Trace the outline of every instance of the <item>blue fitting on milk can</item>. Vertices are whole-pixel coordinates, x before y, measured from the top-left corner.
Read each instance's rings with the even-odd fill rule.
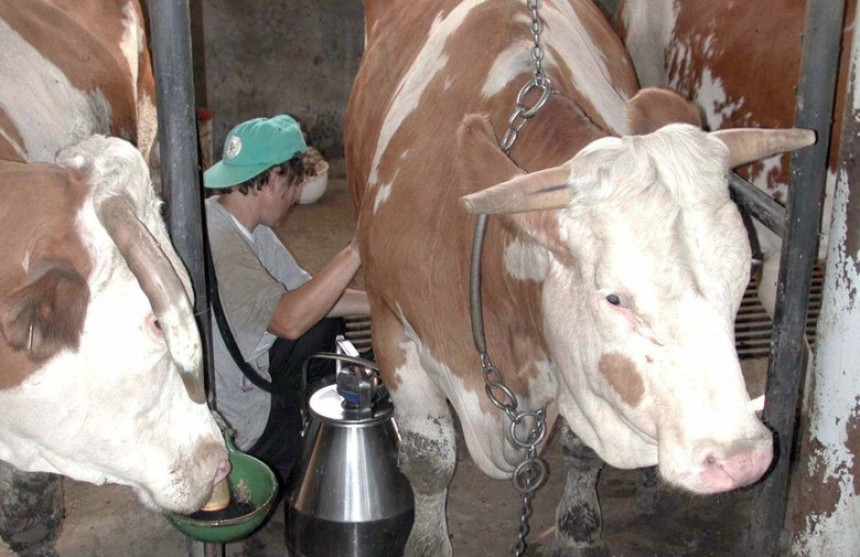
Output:
[[[393,405],[373,363],[359,358],[333,354],[319,355],[339,360],[336,384],[322,388],[311,396],[309,403],[309,422],[304,434],[303,457],[299,479],[291,491],[286,514],[286,545],[290,557],[368,557],[401,556],[414,519],[414,505],[411,487],[396,465],[397,449],[400,438],[393,417]]]

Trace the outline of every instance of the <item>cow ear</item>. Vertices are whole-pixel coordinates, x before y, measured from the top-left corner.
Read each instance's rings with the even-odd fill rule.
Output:
[[[468,182],[468,189],[473,189],[475,184],[480,186],[496,184],[486,189],[461,197],[460,202],[470,213],[505,214],[554,209],[568,206],[572,198],[572,190],[566,185],[571,171],[564,165],[526,174],[502,151],[487,119],[479,115],[470,115],[465,117],[458,131],[458,146],[455,164],[461,179]]]
[[[504,181],[523,172],[502,150],[486,115],[470,114],[464,117],[458,129],[457,138],[457,146],[454,158],[454,166],[464,191],[473,191],[477,188],[483,188]]]
[[[686,123],[702,128],[701,114],[698,108],[678,94],[667,89],[651,88],[646,88],[639,91],[626,105],[627,117],[631,135],[642,135],[651,133],[669,124],[676,123]]]
[[[43,361],[64,348],[78,348],[89,298],[89,290],[85,279],[74,269],[64,266],[52,266],[37,279],[15,291],[0,303],[0,329],[7,343],[16,351],[25,351],[30,361]]]
[[[569,206],[573,198],[573,188],[569,185],[570,171],[569,166],[563,165],[527,174],[522,174],[502,183],[479,192],[462,197],[461,202],[469,212],[489,214],[507,214],[559,209]]]
[[[552,209],[568,206],[572,197],[572,190],[565,185],[562,191],[550,192],[549,197],[559,196],[551,203],[546,203],[546,198],[535,192],[533,199],[522,189],[540,190],[543,184],[555,185],[558,180],[564,181],[569,173],[565,167],[556,167],[550,172],[525,174],[501,149],[488,120],[481,115],[469,115],[462,122],[458,136],[458,147],[455,162],[460,178],[466,182],[468,190],[491,184],[499,185],[462,197],[461,202],[471,213],[502,214],[503,222],[564,258],[569,257],[558,237],[558,226],[552,222],[552,214],[538,209]],[[544,203],[539,207],[534,204],[534,198],[543,197]],[[529,208],[515,203],[514,199],[525,200]],[[564,172],[558,172],[558,168],[565,168]]]

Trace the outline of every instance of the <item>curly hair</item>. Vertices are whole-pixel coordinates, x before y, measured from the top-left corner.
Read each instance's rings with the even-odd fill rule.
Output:
[[[211,190],[212,194],[226,194],[236,190],[246,195],[252,190],[261,190],[268,180],[269,172],[277,168],[279,174],[287,174],[289,185],[298,185],[308,177],[316,176],[318,164],[323,160],[322,154],[311,146],[307,150],[282,163],[273,166],[243,182],[227,188],[216,188]]]

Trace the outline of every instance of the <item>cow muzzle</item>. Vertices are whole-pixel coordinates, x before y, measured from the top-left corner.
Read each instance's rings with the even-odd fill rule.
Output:
[[[751,484],[760,479],[769,468],[773,458],[773,447],[772,436],[768,434],[746,439],[737,440],[727,446],[721,445],[703,446],[694,451],[694,463],[698,462],[698,476],[694,478],[691,486],[685,486],[695,492],[707,494],[728,491]]]

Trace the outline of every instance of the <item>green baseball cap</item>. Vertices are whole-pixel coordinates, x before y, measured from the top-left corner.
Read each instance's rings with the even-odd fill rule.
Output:
[[[222,160],[215,164],[204,172],[204,187],[209,188],[228,188],[246,181],[274,166],[283,163],[299,153],[305,152],[307,148],[300,126],[296,120],[287,115],[280,115],[270,118],[257,118],[239,124],[230,131],[225,140]]]

